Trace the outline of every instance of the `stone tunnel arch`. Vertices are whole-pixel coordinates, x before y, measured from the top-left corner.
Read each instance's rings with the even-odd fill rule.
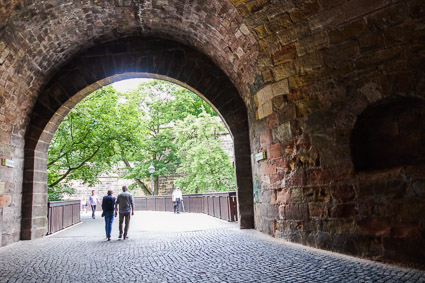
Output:
[[[47,151],[51,140],[58,126],[69,111],[81,100],[90,93],[100,87],[121,79],[136,77],[149,77],[166,79],[186,87],[203,96],[212,106],[216,108],[227,125],[234,139],[235,162],[240,220],[240,228],[253,228],[254,223],[253,210],[251,161],[247,110],[238,90],[220,68],[215,65],[208,57],[197,51],[186,46],[173,41],[150,37],[130,37],[96,45],[76,55],[53,76],[43,88],[35,104],[25,138],[25,150],[23,194],[21,232],[21,239],[32,239],[42,237],[47,232],[47,164]]]

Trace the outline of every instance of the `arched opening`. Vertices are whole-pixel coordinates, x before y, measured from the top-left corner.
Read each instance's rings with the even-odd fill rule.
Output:
[[[398,98],[380,101],[370,106],[360,114],[352,133],[351,140],[351,151],[354,164],[356,171],[362,171],[388,169],[400,166],[425,164],[425,101],[421,99],[409,97]]]
[[[48,147],[55,131],[68,112],[83,98],[97,88],[122,79],[140,77],[149,77],[167,80],[181,85],[191,90],[204,98],[215,108],[227,125],[234,139],[236,176],[240,222],[240,228],[253,228],[253,208],[251,166],[248,121],[246,106],[240,96],[238,91],[228,78],[209,58],[193,49],[172,41],[148,37],[143,38],[133,37],[104,43],[91,48],[74,57],[53,76],[45,86],[39,96],[32,113],[30,124],[26,133],[22,216],[21,239],[34,239],[44,235],[47,227],[46,214],[47,193],[46,160]]]

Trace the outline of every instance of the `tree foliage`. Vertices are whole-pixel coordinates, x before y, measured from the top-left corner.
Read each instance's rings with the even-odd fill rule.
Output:
[[[185,175],[177,180],[176,184],[182,187],[183,191],[187,193],[194,193],[220,191],[229,191],[234,190],[235,186],[234,170],[231,164],[230,157],[223,150],[221,144],[220,136],[227,132],[222,123],[215,117],[210,116],[205,112],[201,112],[198,117],[189,115],[181,122],[176,126],[176,143],[178,147],[178,152],[177,154],[181,161],[181,165],[176,171]]]
[[[72,192],[68,185],[71,180],[79,180],[91,187],[100,180],[98,178],[101,173],[109,173],[118,168],[125,178],[133,179],[135,183],[132,187],[141,187],[147,195],[151,193],[148,180],[149,175],[148,168],[152,163],[156,169],[154,174],[155,178],[173,173],[180,167],[186,168],[185,162],[190,161],[182,156],[182,151],[177,147],[185,145],[180,134],[176,133],[175,125],[190,121],[197,118],[210,118],[218,116],[214,110],[202,99],[188,90],[171,83],[162,81],[152,81],[141,84],[137,90],[121,93],[116,92],[114,88],[110,86],[99,89],[87,97],[74,107],[64,119],[53,137],[48,153],[48,177],[49,195],[51,199],[58,199],[60,195]],[[212,151],[211,144],[202,143]],[[126,170],[119,168],[123,163]],[[202,156],[206,156],[209,152],[204,152]]]

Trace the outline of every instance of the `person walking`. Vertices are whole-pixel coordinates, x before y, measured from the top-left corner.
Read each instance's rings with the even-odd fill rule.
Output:
[[[111,239],[111,235],[112,225],[114,218],[114,211],[116,199],[113,196],[113,192],[112,190],[108,190],[107,195],[103,197],[102,204],[103,215],[105,219],[105,227],[106,237],[109,242]]]
[[[179,187],[175,187],[177,188],[173,191],[172,196],[173,205],[174,209],[174,213],[180,214],[180,204],[183,199],[182,194]]]
[[[128,239],[128,233],[130,222],[130,212],[132,216],[133,214],[134,216],[134,199],[132,195],[128,192],[128,188],[124,185],[122,188],[123,192],[118,195],[116,200],[115,207],[115,217],[117,217],[118,211],[119,211],[119,238],[120,240],[123,236],[123,222],[125,221],[124,235],[124,239]],[[119,206],[119,210],[118,209]]]
[[[91,206],[92,212],[92,218],[95,219],[95,213],[97,204],[100,203],[98,198],[95,194],[95,190],[92,190],[92,194],[89,198],[89,202]]]

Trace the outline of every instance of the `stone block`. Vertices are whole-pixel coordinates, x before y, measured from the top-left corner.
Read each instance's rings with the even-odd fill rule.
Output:
[[[9,205],[11,204],[12,200],[12,196],[8,194],[6,195],[0,195],[0,207],[10,206]]]
[[[346,184],[343,184],[339,185],[335,185],[331,186],[331,192],[332,196],[337,202],[341,203],[354,200],[356,196],[355,191],[353,185]]]
[[[289,77],[289,84],[291,91],[299,88],[307,86],[316,82],[317,78],[317,73],[313,71],[311,71],[303,74],[291,77]],[[301,64],[300,67],[301,69]]]
[[[370,55],[363,56],[359,58],[355,61],[355,65],[358,70],[367,68],[372,67],[376,68],[376,66],[383,65],[396,59],[400,58],[402,55],[402,50],[398,48],[390,48],[392,49],[387,49],[377,52],[372,55],[368,56]]]
[[[297,204],[290,204],[285,206],[284,212],[284,216],[286,219],[293,220],[306,220],[309,218],[308,211],[308,205],[305,203],[301,203]]]
[[[319,202],[328,203],[330,200],[330,195],[328,187],[320,186],[318,187],[304,187],[303,190],[303,200],[307,202]]]
[[[322,30],[325,30],[330,27],[337,26],[343,22],[345,21],[345,19],[344,15],[340,6],[337,6],[330,9],[324,10],[323,12],[315,14],[309,19],[308,23],[310,27],[313,32],[318,32]]]
[[[354,2],[352,1],[351,1],[343,3],[342,8],[346,19],[348,20],[364,15],[368,13],[379,9],[380,8],[387,6],[391,4],[391,0],[377,0],[372,2],[368,0],[358,0]]]
[[[283,157],[275,160],[276,172],[280,173],[284,172],[284,173],[289,171],[288,159],[284,157]]]
[[[369,52],[373,50],[377,50],[381,48],[384,44],[384,37],[382,33],[380,32],[365,31],[358,39],[358,43],[360,48],[360,52],[362,53]]]
[[[290,192],[291,198],[291,203],[299,203],[303,201],[302,188],[292,188]]]
[[[410,15],[415,18],[419,18],[425,15],[425,5],[423,5],[423,1],[421,0],[409,0],[408,2],[407,0]]]
[[[289,15],[285,13],[286,14],[280,15],[281,16],[275,18],[272,20],[265,23],[265,28],[267,31],[268,32],[272,34],[280,31],[283,30],[292,25],[291,19],[290,19]]]
[[[297,152],[305,152],[310,151],[311,147],[311,140],[310,135],[303,134],[298,137],[296,141],[296,146]]]
[[[276,140],[283,142],[292,139],[291,123],[289,122],[285,122],[280,125],[272,132],[273,134],[273,139]]]
[[[263,104],[264,105],[259,106],[258,111],[258,119],[260,120],[273,114],[273,108],[272,101],[268,101]]]
[[[282,156],[282,152],[280,143],[275,144],[271,145],[270,145],[267,156],[268,156],[268,159],[273,159],[280,158]]]
[[[316,13],[321,9],[319,2],[316,0],[313,1],[305,2],[305,4],[300,8],[290,11],[290,16],[292,20],[296,23],[307,19]]]
[[[296,72],[294,64],[292,61],[290,61],[279,65],[273,68],[273,71],[274,79],[277,81],[288,78],[296,74]]]
[[[352,235],[357,233],[358,229],[358,227],[354,221],[355,220],[348,220],[343,219],[339,220],[327,220],[322,222],[322,232],[339,235],[343,234],[346,235]]]
[[[291,190],[287,188],[283,188],[283,189],[277,191],[277,196],[276,194],[277,202],[278,203],[285,204],[289,204],[289,203],[291,199]]]
[[[303,74],[308,73],[322,66],[323,64],[323,60],[321,54],[318,52],[313,52],[297,58],[294,64],[297,74]]]
[[[310,185],[314,186],[321,185],[325,185],[329,184],[332,180],[332,177],[329,171],[325,169],[311,169],[307,170],[307,184]]]
[[[304,170],[300,169],[297,170],[292,172],[293,173],[289,175],[286,180],[286,186],[290,187],[294,187],[303,186],[306,184],[306,175]]]
[[[395,238],[421,239],[422,235],[422,230],[419,224],[418,224],[414,222],[407,222],[395,221],[394,223],[393,221],[390,230],[390,237]]]
[[[279,96],[282,95],[287,94],[289,93],[289,89],[288,80],[286,79],[284,79],[277,82],[272,85],[272,89],[273,97]]]
[[[278,112],[278,117],[280,124],[286,123],[290,120],[292,120],[296,118],[296,108],[295,104],[291,103],[289,104],[287,104],[281,107]]]
[[[361,20],[355,21],[348,24],[340,28],[329,31],[329,35],[330,43],[333,44],[338,44],[344,41],[351,40],[358,38],[361,34],[365,32],[367,26],[366,22],[362,19]]]
[[[271,70],[268,69],[262,72],[263,81],[266,83],[272,82],[273,80],[273,74]]]
[[[334,46],[324,49],[322,55],[323,53],[323,60],[324,64],[329,66],[330,65],[340,66],[342,64],[347,61],[351,61],[358,56],[358,48],[357,43],[353,41],[349,41],[336,46]]]
[[[279,48],[272,53],[272,57],[273,63],[274,65],[278,65],[285,62],[291,61],[295,59],[297,55],[295,44],[287,44],[289,45],[279,47]]]
[[[392,5],[378,11],[367,17],[368,24],[381,31],[393,26],[400,24],[405,21],[408,14],[407,7],[404,3]]]
[[[320,32],[304,39],[302,39],[296,42],[295,47],[296,45],[297,54],[299,57],[304,55],[308,53],[311,53],[328,46],[329,42],[328,34],[325,32]]]
[[[328,205],[325,203],[310,203],[308,204],[309,212],[309,216],[313,218],[326,218],[328,215]]]
[[[301,22],[289,27],[283,32],[278,33],[278,38],[281,45],[284,46],[297,40],[305,37],[309,35],[310,35],[310,28],[306,22]]]
[[[272,144],[272,134],[270,130],[267,130],[260,134],[260,148],[265,149]]]
[[[352,218],[358,215],[358,211],[355,204],[339,204],[331,207],[329,211],[329,216],[333,218]]]
[[[255,33],[257,36],[257,37],[261,39],[269,35],[270,33],[265,27],[263,24],[261,25],[260,25],[254,28]]]
[[[246,6],[251,14],[254,14],[260,11],[266,7],[268,4],[269,6],[269,0],[256,0],[252,1],[243,1],[246,2]],[[241,2],[240,0],[237,2]]]

